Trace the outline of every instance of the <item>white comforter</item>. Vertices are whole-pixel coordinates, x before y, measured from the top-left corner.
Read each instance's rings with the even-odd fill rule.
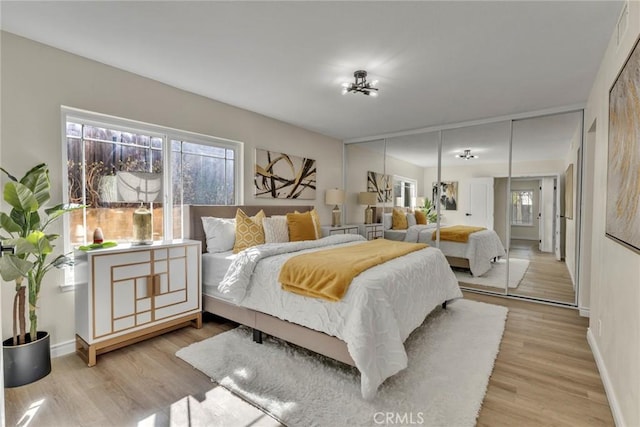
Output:
[[[498,257],[505,256],[506,252],[498,235],[494,230],[483,230],[469,234],[469,241],[465,243],[446,241],[440,240],[439,247],[446,256],[450,256],[469,259],[471,273],[475,276],[480,276],[491,269],[491,260]],[[405,238],[406,242],[415,242],[426,243],[432,246],[436,246],[436,242],[432,238],[432,234],[435,229],[435,224],[433,225],[415,225],[408,228]]]
[[[441,251],[435,248],[423,249],[374,267],[358,275],[351,284],[344,298],[338,302],[330,302],[282,291],[277,280],[280,268],[287,259],[298,254],[335,245],[361,243],[365,239],[355,235],[334,235],[319,240],[284,244],[268,244],[248,249],[239,254],[219,287],[219,291],[243,306],[335,336],[346,342],[349,352],[361,374],[361,390],[363,398],[372,399],[382,381],[407,367],[407,357],[403,343],[412,331],[423,322],[428,313],[445,301],[462,297],[456,278]]]

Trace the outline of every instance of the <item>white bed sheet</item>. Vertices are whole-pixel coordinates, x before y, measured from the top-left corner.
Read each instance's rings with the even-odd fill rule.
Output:
[[[335,336],[346,342],[349,352],[361,374],[361,392],[365,399],[373,398],[379,385],[386,379],[407,367],[407,357],[403,343],[412,331],[421,324],[429,313],[443,302],[462,297],[457,281],[442,252],[435,248],[423,249],[374,267],[358,275],[351,284],[344,298],[336,303],[283,291],[277,279],[281,267],[287,259],[298,254],[328,248],[319,244],[334,246],[359,243],[364,240],[359,236],[349,235],[337,235],[310,242],[298,242],[294,245],[303,251],[287,252],[279,245],[262,245],[236,259],[220,288],[223,293],[233,286],[246,286],[246,291],[235,294],[241,296],[240,305]],[[252,271],[238,271],[247,268]]]
[[[498,235],[494,230],[483,230],[469,234],[469,239],[467,243],[446,241],[440,240],[439,247],[442,252],[447,256],[469,259],[471,273],[475,276],[481,276],[491,269],[491,263],[492,259],[505,256],[506,252]],[[431,246],[436,246],[436,241],[432,239],[432,235],[435,230],[435,225],[417,225],[409,227],[406,233],[405,241],[425,243]]]
[[[202,253],[202,277],[203,293],[209,295],[225,299],[225,295],[218,291],[218,286],[223,279],[229,267],[232,263],[236,256],[232,251],[225,251],[227,252],[213,253]]]

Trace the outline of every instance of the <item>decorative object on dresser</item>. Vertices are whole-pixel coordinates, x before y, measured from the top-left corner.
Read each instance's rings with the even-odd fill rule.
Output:
[[[640,125],[640,100],[637,95],[640,88],[640,39],[636,44],[610,90],[609,99],[609,120],[606,207],[606,236],[634,251],[640,253],[640,186],[638,172],[640,168],[640,136],[638,132]]]
[[[325,197],[325,203],[328,205],[334,205],[332,212],[332,227],[339,227],[341,224],[341,210],[340,206],[344,203],[345,198],[345,194],[344,190],[342,190],[335,188],[337,189],[330,189],[326,190]]]
[[[316,160],[262,149],[256,149],[255,153],[256,159],[254,181],[256,198],[304,199],[312,200],[316,199]]]
[[[143,172],[119,171],[116,175],[118,198],[121,201],[131,203],[140,203],[140,207],[133,212],[133,237],[132,244],[147,245],[153,243],[153,227],[152,206],[153,202],[162,202],[162,174],[157,173]],[[147,209],[146,204],[150,204],[151,209]]]
[[[373,221],[373,210],[370,205],[375,205],[377,201],[377,193],[373,192],[360,192],[358,195],[358,203],[361,205],[368,205],[364,212],[365,216],[364,224],[371,224]]]
[[[168,243],[158,242],[144,247],[138,246],[122,247],[84,252],[76,252],[75,278],[76,282],[75,299],[76,351],[90,366],[96,365],[96,356],[167,331],[190,325],[200,328],[202,323],[201,304],[200,263],[201,245],[199,241],[183,240]]]
[[[42,282],[47,272],[53,268],[71,264],[71,259],[62,254],[50,259],[54,249],[53,241],[59,237],[55,234],[45,234],[49,225],[66,213],[84,207],[80,205],[67,205],[61,204],[45,209],[43,205],[51,199],[49,173],[47,165],[43,163],[32,168],[19,180],[4,169],[0,168],[10,180],[4,186],[4,200],[11,209],[10,213],[0,213],[2,234],[8,234],[11,238],[2,243],[14,248],[0,257],[0,274],[6,282],[15,282],[15,295],[13,305],[13,337],[3,341],[4,379],[4,387],[15,387],[31,383],[44,377],[51,371],[50,348],[50,337],[48,332],[38,330],[37,307],[42,305],[40,294]],[[26,331],[25,306],[28,306],[30,325],[29,333]],[[23,285],[27,278],[27,286]]]

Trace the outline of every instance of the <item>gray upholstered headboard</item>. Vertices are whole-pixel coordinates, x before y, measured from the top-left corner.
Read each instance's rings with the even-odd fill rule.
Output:
[[[238,206],[218,205],[188,205],[186,208],[186,218],[188,218],[185,231],[185,236],[190,239],[202,241],[202,251],[206,252],[206,240],[202,223],[201,217],[211,216],[221,218],[235,218],[237,209],[240,208],[248,215],[253,216],[261,210],[265,212],[266,216],[281,215],[294,212],[296,209],[300,212],[311,210],[315,206],[299,205],[275,205],[263,206],[257,205],[253,206],[245,205]]]

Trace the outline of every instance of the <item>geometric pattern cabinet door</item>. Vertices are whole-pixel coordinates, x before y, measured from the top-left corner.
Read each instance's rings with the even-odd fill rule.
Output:
[[[75,305],[76,309],[76,350],[92,367],[96,362],[96,355],[158,334],[180,326],[192,324],[201,328],[200,241],[181,240],[168,243],[159,242],[148,246],[126,246],[87,252],[77,252],[74,270],[76,281]]]

